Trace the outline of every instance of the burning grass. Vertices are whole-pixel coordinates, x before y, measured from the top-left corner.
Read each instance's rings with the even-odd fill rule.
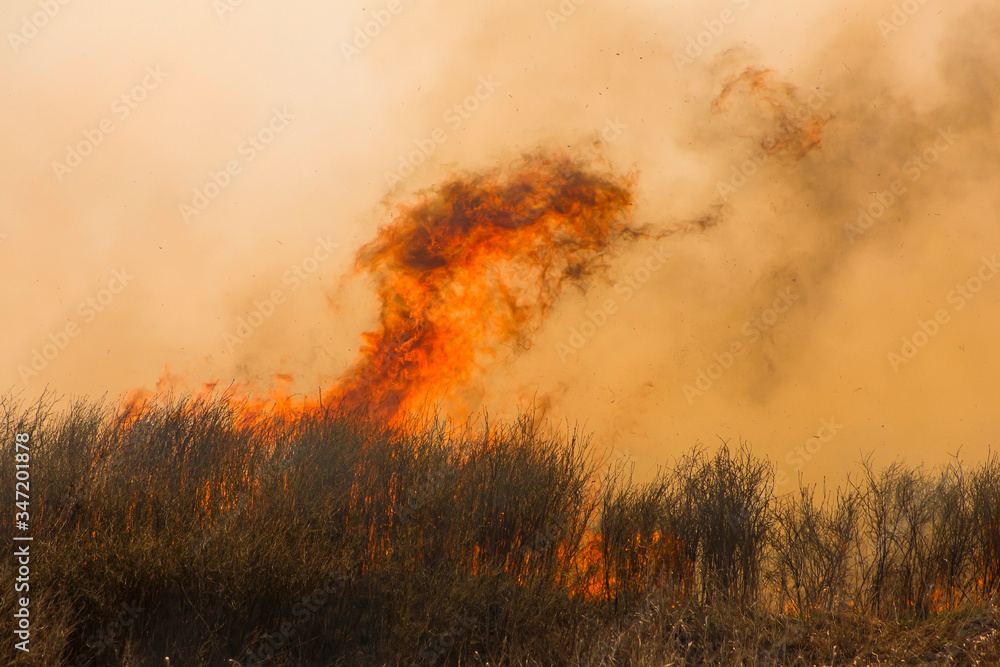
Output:
[[[57,409],[51,400],[25,407],[3,398],[2,441],[13,444],[15,430],[32,433],[33,664],[160,664],[168,654],[175,665],[480,664],[741,664],[995,663],[1000,657],[995,606],[1000,520],[1000,460],[994,457],[972,470],[870,469],[834,495],[817,499],[812,489],[776,498],[770,464],[746,449],[692,450],[648,483],[636,483],[622,467],[607,466],[579,433],[549,433],[527,415],[511,424],[482,421],[462,427],[414,419],[389,426],[358,411],[260,412],[250,421],[235,401],[167,399],[117,405],[82,402]],[[0,604],[7,615],[15,604],[8,586]],[[14,661],[9,642],[0,651],[4,664]],[[14,475],[11,455],[2,464],[8,480]],[[3,520],[5,535],[14,532],[10,512]],[[11,484],[0,493],[12,505]],[[0,566],[12,578],[10,558]]]

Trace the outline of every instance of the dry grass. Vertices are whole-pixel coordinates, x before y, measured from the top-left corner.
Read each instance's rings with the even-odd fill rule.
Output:
[[[818,499],[814,488],[775,498],[771,465],[745,448],[693,449],[648,483],[634,483],[627,469],[605,467],[579,433],[549,434],[530,419],[457,428],[429,420],[392,429],[358,414],[316,414],[292,418],[261,416],[248,422],[226,401],[165,400],[139,408],[87,401],[59,408],[49,399],[27,406],[1,398],[4,478],[12,480],[14,432],[32,435],[32,653],[26,661],[6,641],[0,651],[2,664],[159,665],[228,665],[390,665],[999,664],[995,600],[1000,580],[1000,463],[995,456],[969,471],[957,462],[942,471],[865,466],[859,478]],[[2,611],[10,619],[15,599],[8,585],[0,596]],[[0,519],[5,535],[13,534],[11,511]],[[13,504],[13,486],[0,488],[2,502]],[[6,581],[13,575],[12,558],[0,563]]]

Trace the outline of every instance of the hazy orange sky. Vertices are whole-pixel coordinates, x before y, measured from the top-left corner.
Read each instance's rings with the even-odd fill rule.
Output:
[[[5,126],[0,145],[0,264],[7,324],[0,334],[0,386],[30,398],[48,388],[64,396],[110,395],[153,385],[166,367],[192,381],[264,378],[290,372],[302,392],[327,386],[356,360],[360,333],[373,326],[377,305],[365,276],[345,278],[357,250],[389,219],[388,207],[460,170],[485,169],[540,146],[600,159],[612,171],[637,173],[635,222],[661,228],[712,214],[719,223],[705,232],[631,245],[586,293],[568,292],[529,347],[496,360],[474,386],[455,389],[462,399],[505,415],[534,398],[556,419],[583,422],[601,445],[634,457],[639,471],[664,464],[696,442],[748,441],[788,475],[841,477],[863,453],[940,463],[959,449],[970,462],[998,444],[1000,269],[1000,9],[988,1],[769,3],[747,0],[675,3],[583,0],[469,3],[422,0],[351,2],[232,0],[146,4],[8,0],[3,9],[0,86]],[[711,108],[726,81],[746,67],[768,68],[782,100],[824,120],[821,146],[801,158],[754,158],[762,138],[781,135],[780,122],[746,98],[724,113]],[[255,311],[265,315],[245,341],[232,338]]]

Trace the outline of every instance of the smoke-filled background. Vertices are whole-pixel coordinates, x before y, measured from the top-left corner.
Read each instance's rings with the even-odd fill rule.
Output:
[[[607,248],[607,268],[567,286],[528,339],[504,340],[445,404],[509,415],[532,403],[553,420],[582,421],[606,450],[636,458],[638,471],[648,471],[696,442],[745,441],[775,459],[781,480],[839,478],[864,454],[940,464],[956,451],[973,461],[998,442],[1000,190],[1000,10],[991,2],[828,3],[555,1],[510,3],[413,0],[367,3],[212,1],[147,5],[49,1],[4,3],[0,77],[5,125],[0,152],[0,262],[4,298],[0,385],[29,398],[49,389],[65,395],[117,395],[155,386],[166,370],[189,386],[232,381],[319,395],[356,363],[364,332],[377,328],[380,306],[370,277],[354,259],[414,196],[454,177],[509,168],[525,152],[557,155],[633,184],[630,223],[650,234]]]

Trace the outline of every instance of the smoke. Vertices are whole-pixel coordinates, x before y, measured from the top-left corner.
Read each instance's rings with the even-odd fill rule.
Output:
[[[987,2],[840,4],[824,8],[745,1],[670,7],[644,2],[413,2],[372,6],[244,3],[160,9],[117,3],[66,5],[27,36],[37,2],[9,2],[4,31],[20,36],[0,57],[8,129],[2,141],[0,269],[7,289],[0,383],[22,393],[117,394],[156,383],[166,366],[192,383],[221,379],[270,385],[275,372],[294,377],[293,390],[312,395],[335,384],[359,359],[363,332],[379,328],[378,284],[351,272],[358,251],[415,198],[464,173],[487,173],[534,150],[602,166],[611,175],[634,174],[632,220],[654,232],[610,257],[610,265],[580,290],[563,291],[525,344],[457,387],[463,403],[508,413],[534,401],[556,419],[583,420],[601,442],[652,469],[696,441],[748,440],[789,476],[838,476],[865,452],[938,462],[959,448],[972,459],[996,442],[998,281],[991,260],[998,251],[998,94],[1000,12]]]

